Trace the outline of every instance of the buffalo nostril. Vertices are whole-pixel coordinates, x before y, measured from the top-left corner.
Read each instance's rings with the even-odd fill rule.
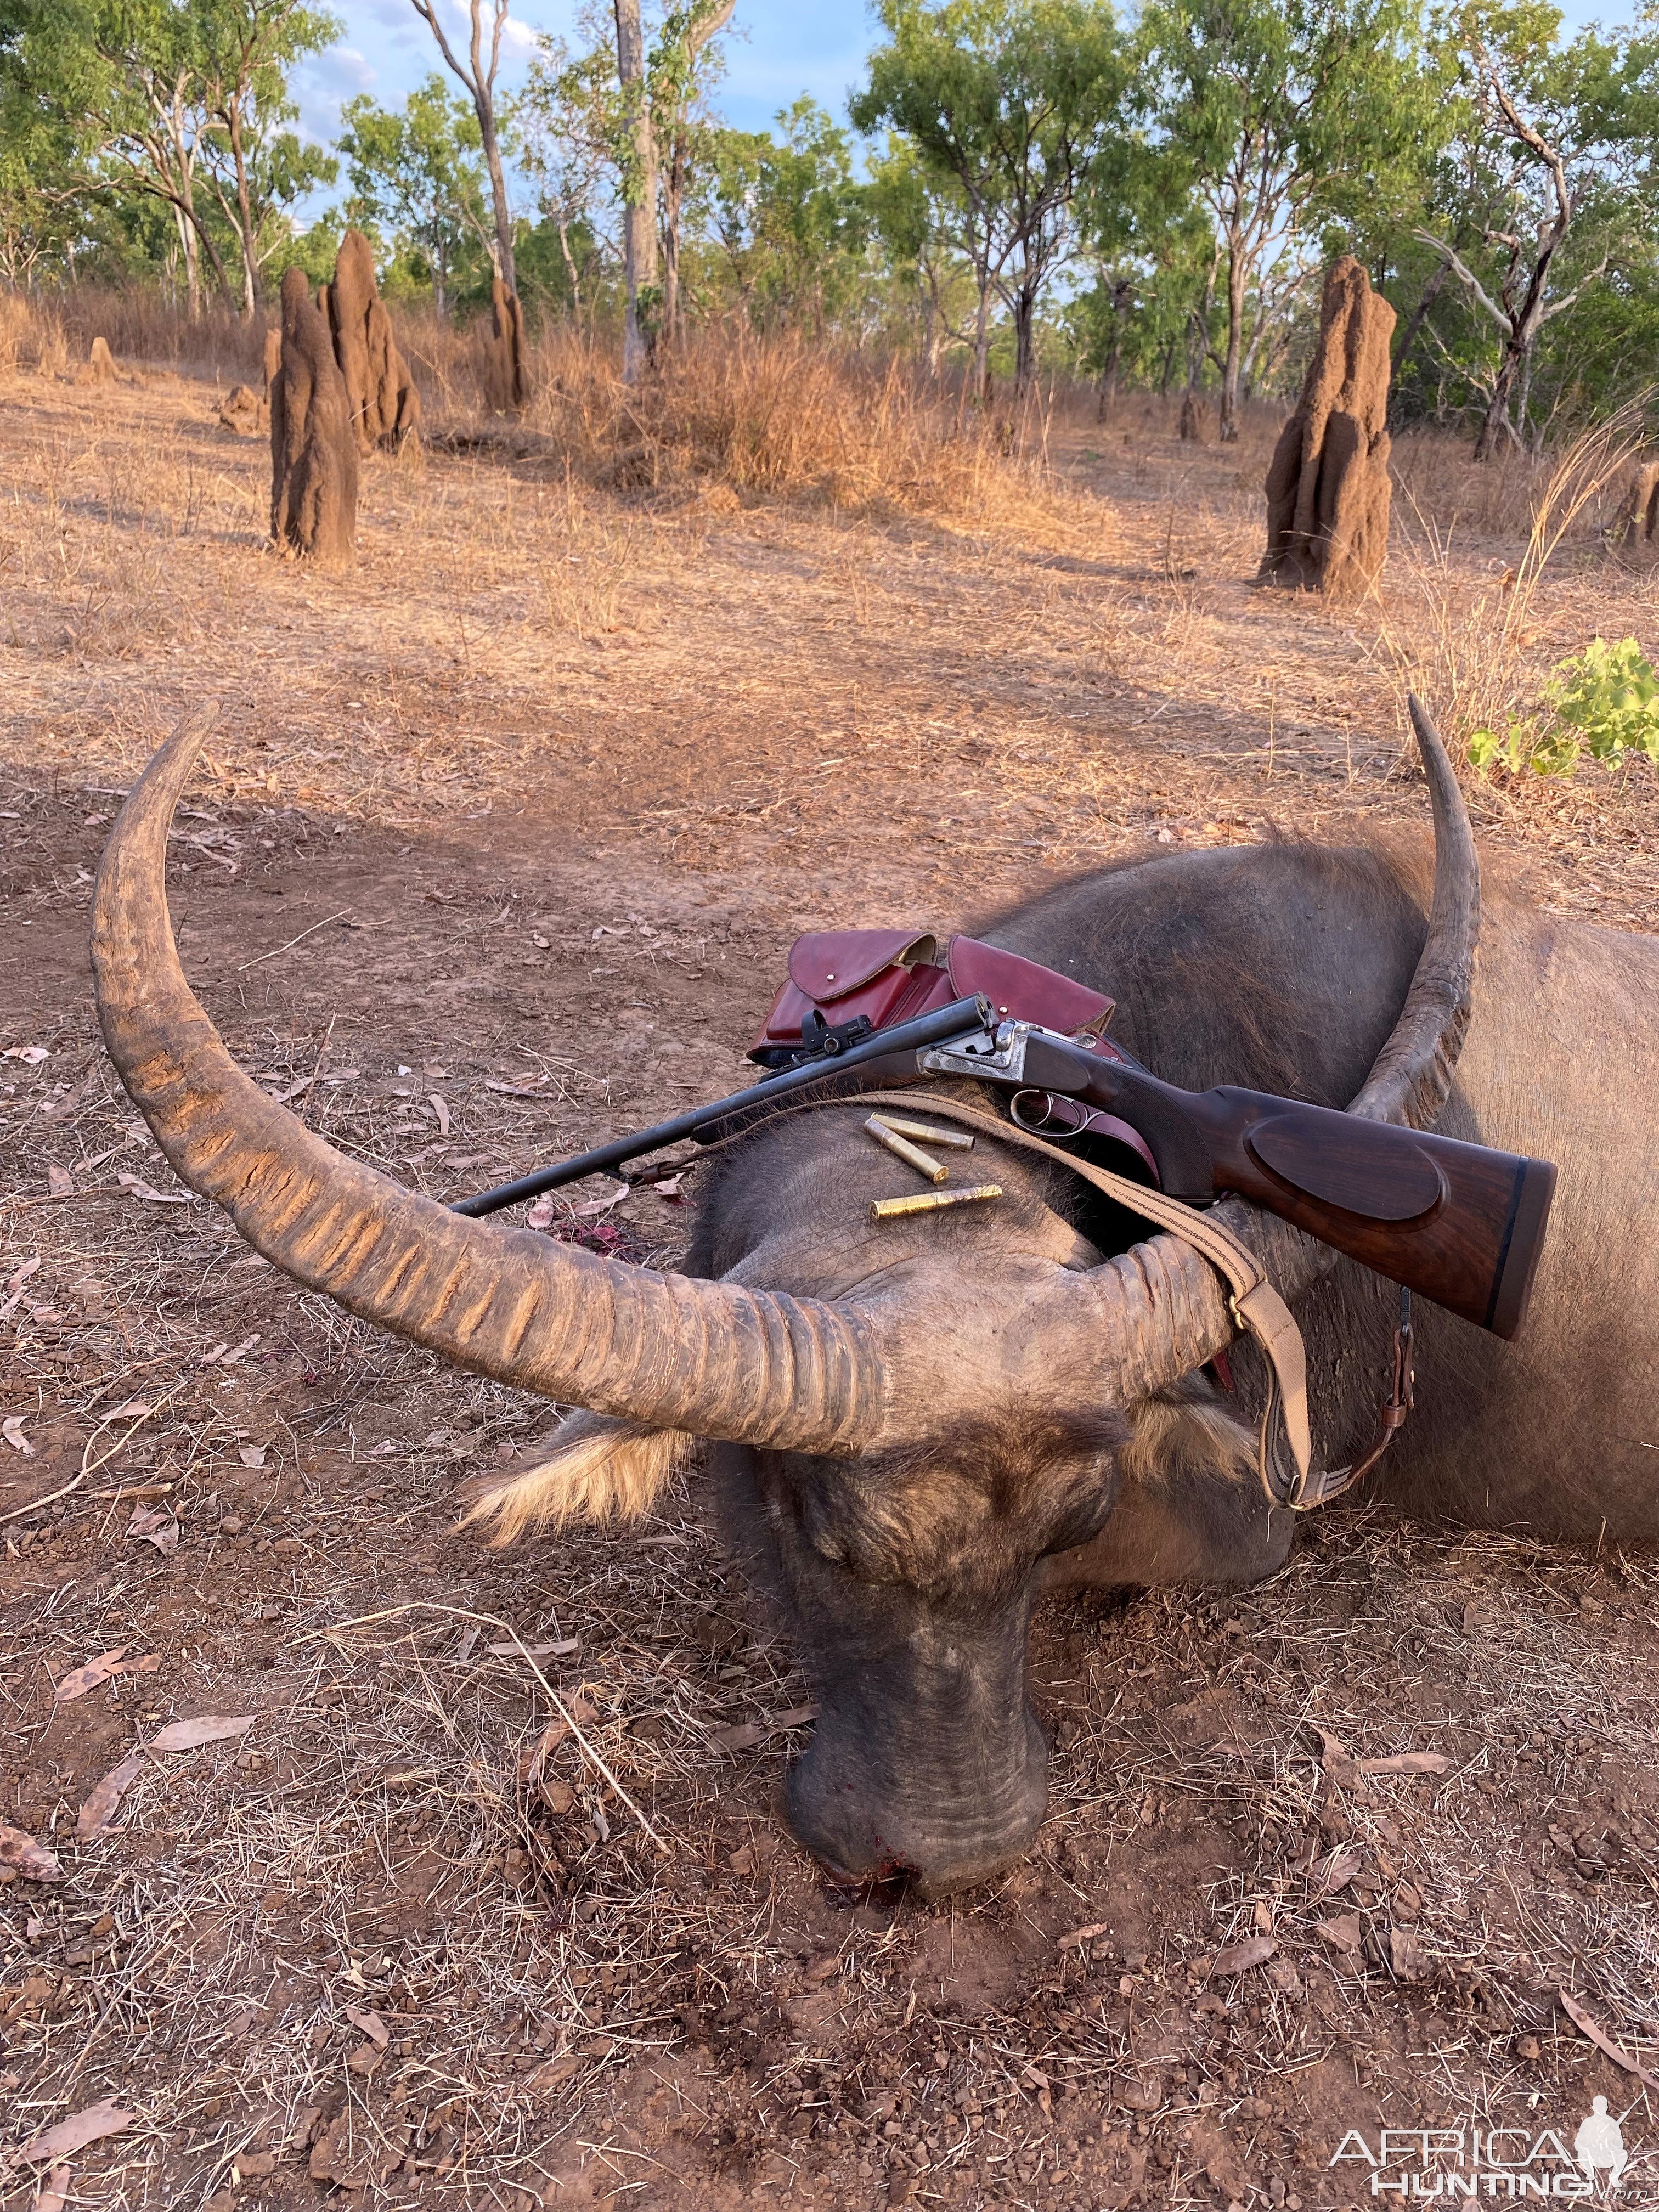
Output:
[[[848,1905],[889,1911],[896,1909],[908,1895],[921,1887],[922,1878],[918,1869],[891,1859],[869,1872],[853,1874],[817,1856],[814,1856],[828,1885]]]

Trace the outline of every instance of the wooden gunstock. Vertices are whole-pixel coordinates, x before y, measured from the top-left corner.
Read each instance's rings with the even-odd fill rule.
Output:
[[[1556,1181],[1556,1168],[1547,1162],[1228,1085],[1195,1095],[1067,1047],[1064,1069],[1027,1053],[1026,1080],[1103,1108],[1129,1121],[1146,1139],[1168,1194],[1202,1204],[1221,1191],[1236,1193],[1379,1273],[1501,1337],[1511,1338],[1522,1325],[1541,1250]],[[1076,1083],[1081,1061],[1091,1062],[1083,1087]]]
[[[1511,1338],[1522,1324],[1540,1256],[1556,1180],[1553,1164],[1426,1133],[1224,1087],[1201,1097],[1216,1139],[1215,1181],[1355,1259],[1503,1338]]]

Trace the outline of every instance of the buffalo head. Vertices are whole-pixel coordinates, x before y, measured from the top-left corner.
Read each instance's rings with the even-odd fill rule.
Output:
[[[812,1745],[789,1779],[791,1825],[835,1875],[849,1880],[904,1872],[938,1890],[986,1875],[1027,1847],[1044,1809],[1047,1750],[1024,1693],[1026,1626],[1044,1564],[1099,1535],[1140,1452],[1212,1468],[1247,1458],[1254,1441],[1206,1398],[1195,1374],[1236,1333],[1224,1286],[1190,1248],[1164,1235],[1106,1255],[1072,1226],[1049,1167],[1013,1154],[996,1170],[1008,1195],[997,1209],[932,1217],[872,1238],[866,1202],[891,1185],[847,1111],[807,1115],[748,1142],[717,1176],[689,1273],[664,1276],[453,1212],[332,1150],[237,1070],[181,973],[163,888],[167,829],[208,723],[181,726],[134,789],[110,839],[95,891],[93,954],[100,1013],[110,1054],[181,1180],[223,1206],[251,1243],[297,1280],[461,1365],[578,1408],[544,1466],[497,1480],[473,1504],[504,1540],[527,1526],[647,1508],[693,1439],[701,1441],[793,1628],[821,1709]],[[1352,1109],[1378,1118],[1430,1120],[1443,1101],[1467,1015],[1479,896],[1469,828],[1443,750],[1413,702],[1437,815],[1437,883],[1426,944],[1398,1023]],[[1224,1209],[1290,1294],[1319,1272],[1320,1249],[1233,1204]]]

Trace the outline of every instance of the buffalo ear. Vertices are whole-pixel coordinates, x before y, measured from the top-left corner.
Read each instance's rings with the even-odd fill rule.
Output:
[[[1255,1430],[1231,1410],[1205,1377],[1196,1374],[1184,1377],[1170,1391],[1145,1400],[1127,1409],[1132,1434],[1117,1457],[1124,1481],[1161,1487],[1180,1475],[1236,1482],[1255,1470],[1259,1443]]]
[[[521,1472],[473,1477],[461,1490],[467,1507],[458,1526],[489,1522],[491,1548],[503,1548],[528,1529],[556,1528],[573,1521],[636,1520],[647,1513],[694,1449],[695,1438],[683,1431],[657,1429],[583,1410],[574,1413],[562,1424],[550,1457]]]

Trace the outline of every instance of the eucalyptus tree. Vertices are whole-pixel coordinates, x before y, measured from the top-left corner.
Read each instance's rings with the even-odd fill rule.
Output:
[[[1076,247],[1072,203],[1122,121],[1130,73],[1129,52],[1106,0],[878,0],[876,13],[887,38],[870,58],[868,82],[848,104],[853,121],[863,131],[885,127],[910,140],[926,167],[951,183],[961,199],[961,240],[976,280],[973,369],[976,390],[985,385],[993,300],[1000,297],[1012,316],[1016,340],[1016,397],[1029,392],[1036,375],[1036,314],[1044,288]]]
[[[209,0],[197,8],[201,27],[200,61],[209,123],[203,143],[204,167],[216,198],[237,241],[242,268],[242,310],[251,320],[259,305],[261,270],[283,240],[280,217],[317,184],[334,181],[338,164],[321,149],[304,143],[289,128],[298,112],[288,94],[287,74],[295,63],[339,35],[338,21],[293,0]]]
[[[204,144],[213,123],[204,59],[203,10],[161,0],[0,0],[0,59],[12,98],[53,120],[62,155],[59,188],[83,198],[147,200],[165,209],[175,232],[184,270],[187,311],[193,319],[202,310],[204,258],[231,306],[235,297],[200,184]]]
[[[922,359],[930,374],[938,374],[946,343],[972,347],[974,341],[974,289],[963,246],[965,204],[954,180],[924,164],[912,142],[890,133],[884,150],[870,159],[864,202],[872,235],[879,246],[883,270],[902,301],[912,301],[920,310]]]
[[[869,221],[865,192],[854,178],[849,139],[824,111],[805,95],[777,116],[778,134],[722,130],[714,135],[711,219],[734,288],[754,322],[769,330],[805,322],[820,340],[831,327],[843,327],[859,308],[868,276],[864,258]]]
[[[384,110],[365,94],[345,103],[339,145],[353,192],[344,210],[349,219],[369,228],[390,231],[400,250],[418,253],[430,272],[436,307],[447,313],[458,287],[476,274],[495,242],[484,198],[485,178],[476,116],[468,103],[452,94],[436,71],[409,94],[402,110]]]
[[[598,256],[615,243],[605,237],[604,218],[616,172],[619,108],[614,55],[598,46],[574,58],[564,40],[544,33],[510,118],[517,159],[534,183],[544,217],[554,228],[574,313],[581,315],[585,287]]]
[[[1237,436],[1243,374],[1290,302],[1304,289],[1317,254],[1320,218],[1399,198],[1443,127],[1424,55],[1415,0],[1151,0],[1141,18],[1143,99],[1152,134],[1209,211],[1224,288],[1224,342],[1219,354],[1221,437]]]
[[[1467,6],[1443,27],[1443,46],[1456,71],[1455,123],[1430,218],[1417,233],[1461,288],[1478,321],[1497,346],[1474,454],[1488,459],[1502,441],[1524,442],[1537,349],[1546,328],[1582,303],[1613,266],[1624,282],[1626,263],[1641,259],[1656,219],[1651,149],[1659,118],[1652,88],[1657,48],[1652,40],[1611,40],[1592,28],[1562,46],[1560,9],[1534,0],[1513,7]]]
[[[517,292],[512,216],[508,198],[496,113],[496,87],[503,36],[508,16],[508,0],[467,0],[469,40],[465,59],[458,55],[440,18],[435,0],[411,0],[411,5],[431,30],[445,64],[468,94],[476,116],[480,145],[489,179],[494,220],[494,250],[497,268],[509,292]],[[485,9],[489,15],[486,58]]]

